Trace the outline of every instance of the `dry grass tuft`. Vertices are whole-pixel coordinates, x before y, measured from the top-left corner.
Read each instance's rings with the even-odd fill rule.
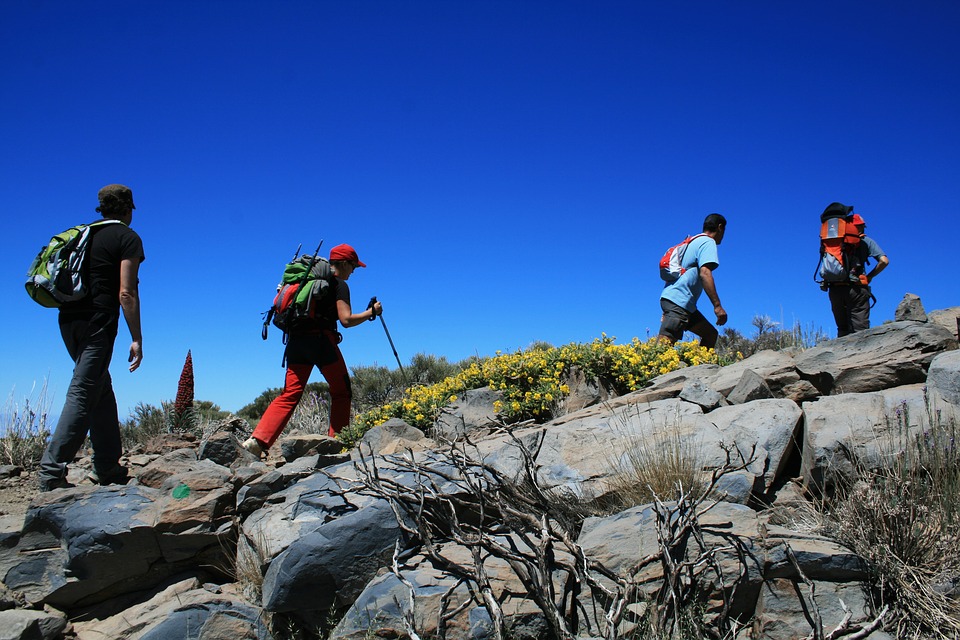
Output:
[[[37,467],[51,432],[48,417],[50,402],[47,392],[47,384],[45,380],[33,400],[28,396],[18,401],[12,391],[3,412],[0,430],[0,464],[17,466],[29,470]]]
[[[957,425],[952,421],[943,424],[929,405],[931,429],[923,433],[911,435],[904,425],[908,424],[904,414],[898,438],[885,445],[885,464],[879,468],[859,468],[857,478],[843,488],[829,509],[830,533],[869,562],[873,570],[875,591],[879,603],[892,607],[886,628],[895,631],[897,638],[960,638],[960,513],[960,450],[957,446]]]

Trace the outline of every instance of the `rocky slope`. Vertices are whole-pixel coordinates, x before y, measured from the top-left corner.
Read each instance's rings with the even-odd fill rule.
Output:
[[[574,501],[602,501],[616,484],[617,469],[632,442],[654,442],[664,434],[695,447],[705,468],[718,469],[729,463],[731,451],[745,456],[716,482],[715,494],[723,499],[699,521],[717,577],[707,597],[707,613],[723,610],[751,623],[737,633],[740,638],[797,638],[811,633],[810,598],[828,630],[848,612],[854,622],[868,622],[874,615],[860,585],[868,573],[862,560],[832,541],[770,519],[768,507],[795,504],[853,470],[855,464],[879,464],[882,446],[899,432],[922,433],[933,421],[955,421],[960,413],[960,354],[957,341],[958,307],[926,315],[904,301],[896,321],[795,354],[766,351],[728,367],[694,366],[660,377],[643,390],[601,402],[602,392],[587,380],[573,391],[579,407],[545,425],[521,426],[506,433],[497,427],[492,394],[480,389],[449,409],[431,438],[397,420],[368,432],[360,452],[341,453],[338,442],[319,436],[286,438],[268,461],[255,460],[239,446],[249,427],[239,421],[228,422],[201,443],[167,437],[150,451],[127,459],[136,479],[126,486],[99,487],[83,482],[81,464],[73,471],[78,487],[36,495],[22,512],[8,501],[0,535],[0,627],[9,638],[291,638],[291,629],[328,629],[331,638],[401,637],[411,623],[424,635],[435,631],[440,610],[471,597],[451,567],[473,567],[473,550],[457,538],[455,525],[434,549],[417,546],[396,557],[397,546],[428,525],[406,514],[399,519],[381,491],[370,489],[371,468],[393,497],[423,496],[466,508],[452,511],[448,522],[466,529],[483,516],[471,493],[471,480],[502,489],[491,478],[512,478],[533,467],[538,487]],[[656,585],[657,564],[642,564],[658,547],[660,507],[648,505],[587,519],[575,534],[575,546],[556,550],[557,567],[545,570],[544,580],[555,580],[570,548],[619,575],[636,567]],[[492,558],[485,568],[487,585],[518,637],[549,637],[549,628],[511,564]],[[449,618],[447,638],[490,638],[490,610],[470,603]],[[535,554],[527,540],[500,531],[488,541]],[[601,635],[604,615],[583,614],[583,637]],[[487,467],[477,475],[450,453],[469,450]],[[452,448],[438,440],[466,435],[472,444]],[[23,491],[25,485],[9,470],[8,489]],[[534,466],[524,463],[524,450],[537,452]],[[816,596],[797,597],[807,587]]]

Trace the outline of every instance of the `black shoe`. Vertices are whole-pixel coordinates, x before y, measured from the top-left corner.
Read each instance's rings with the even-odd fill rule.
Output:
[[[54,478],[44,478],[39,480],[39,488],[41,492],[48,492],[57,489],[70,488],[74,488],[75,485],[67,481],[65,477],[58,477]]]
[[[104,486],[112,484],[123,485],[129,481],[129,472],[127,468],[118,464],[111,470],[107,472],[94,472],[93,476],[98,485]]]

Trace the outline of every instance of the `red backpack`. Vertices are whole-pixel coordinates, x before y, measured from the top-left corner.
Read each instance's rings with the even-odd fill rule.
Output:
[[[693,236],[689,236],[682,242],[669,248],[660,260],[659,264],[661,277],[665,282],[672,283],[678,279],[685,273],[686,269],[682,267],[683,256],[690,242],[696,238],[706,235],[704,232]]]

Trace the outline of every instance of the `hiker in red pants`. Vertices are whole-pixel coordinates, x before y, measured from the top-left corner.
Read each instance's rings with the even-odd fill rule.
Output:
[[[290,419],[302,395],[314,365],[318,368],[329,386],[331,399],[329,435],[334,438],[349,423],[351,407],[351,388],[349,374],[338,345],[342,338],[337,329],[337,320],[346,329],[374,319],[383,312],[379,300],[362,312],[354,314],[351,307],[350,293],[347,281],[356,268],[367,266],[359,258],[354,248],[345,243],[330,249],[330,261],[334,276],[334,294],[319,301],[313,317],[299,323],[290,331],[285,353],[287,367],[284,389],[265,411],[251,437],[243,443],[243,447],[259,457],[275,442]]]

